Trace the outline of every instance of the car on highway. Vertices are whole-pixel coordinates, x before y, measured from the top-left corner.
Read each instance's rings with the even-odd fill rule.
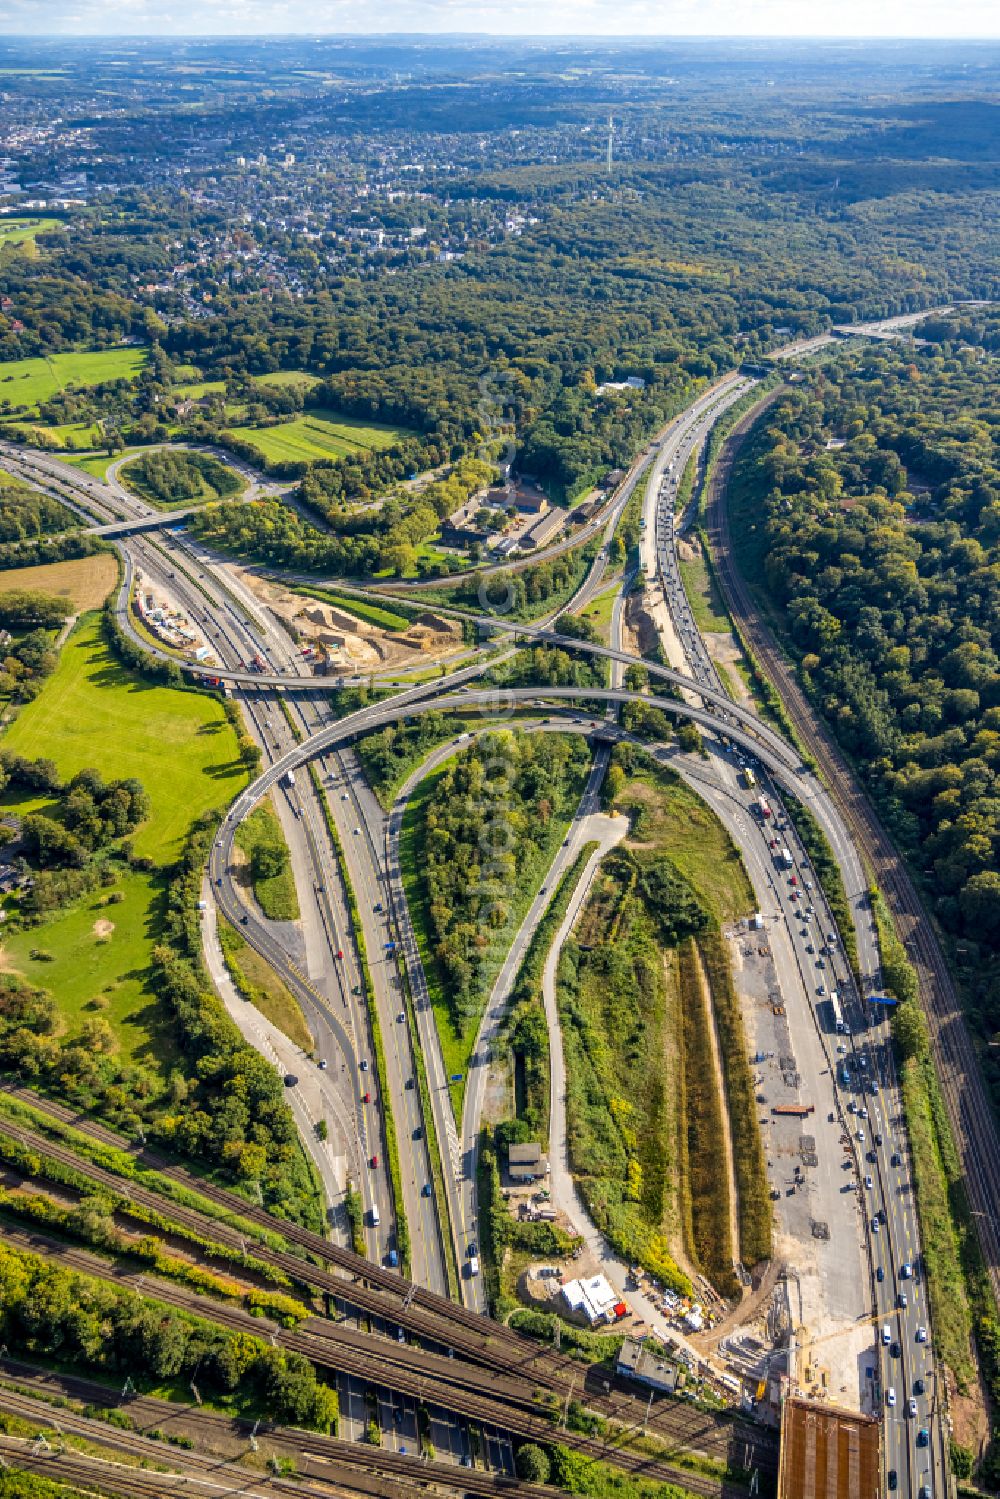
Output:
[[[908,1413],[911,1418],[915,1418],[917,1414],[917,1403],[915,1398],[910,1397],[908,1404]]]
[[[918,1430],[916,1441],[918,1447],[925,1447],[929,1445],[929,1431],[927,1427],[923,1427]]]
[[[912,1265],[908,1262],[904,1262],[901,1267],[900,1274],[900,1278],[905,1280],[912,1278]]]
[[[890,1491],[895,1491],[898,1486],[898,1479],[897,1470],[893,1469],[889,1469],[887,1475],[887,1486]]]
[[[369,1065],[367,1059],[359,1059],[359,1069],[363,1072],[368,1071]]]
[[[901,1164],[901,1157],[898,1152],[894,1151],[891,1156],[891,1165],[898,1168]]]
[[[927,1336],[926,1327],[922,1325],[919,1325],[916,1331],[916,1342],[923,1344],[927,1342]]]
[[[908,1298],[906,1292],[899,1292],[897,1303],[899,1309],[905,1309],[908,1305]]]
[[[318,1068],[323,1071],[327,1070],[328,1064],[326,1058],[321,1058],[318,1062]]]
[[[880,1225],[878,1217],[874,1216],[871,1220],[871,1229],[872,1233],[876,1234],[880,1232]]]
[[[412,1129],[412,1139],[419,1140],[423,1138],[423,1131],[422,1126],[418,1124]]]
[[[353,831],[354,836],[360,836],[361,831],[359,827],[355,827]]]
[[[891,1408],[896,1406],[896,1394],[894,1388],[890,1386],[886,1391],[886,1405]]]
[[[873,1187],[873,1179],[870,1174],[866,1174],[864,1180],[866,1189],[871,1190]]]
[[[344,955],[342,949],[338,949],[336,953],[336,957],[342,960]]]
[[[296,1086],[298,1082],[298,1077],[292,1073],[286,1073],[283,1080],[285,1086],[290,1088]]]
[[[378,1157],[377,1152],[371,1156],[370,1161],[370,1165],[371,1169],[377,1169],[378,1165]]]
[[[879,1283],[884,1282],[884,1268],[880,1264],[876,1269],[876,1278]]]
[[[412,1076],[406,1079],[405,1086],[406,1090],[412,1090],[415,1086],[415,1080]]]
[[[924,1395],[926,1387],[924,1379],[921,1377],[917,1377],[914,1381],[914,1395]]]
[[[425,1182],[422,1188],[422,1196],[426,1198],[430,1198],[432,1194],[431,1182]]]
[[[405,1011],[401,1011],[396,1015],[397,1023],[405,1023]]]
[[[362,1096],[362,1102],[365,1104],[370,1104],[371,1098],[370,1091],[366,1091]]]

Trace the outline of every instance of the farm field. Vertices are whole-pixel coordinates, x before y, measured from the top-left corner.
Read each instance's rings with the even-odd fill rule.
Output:
[[[34,589],[70,600],[75,611],[92,610],[100,607],[116,583],[118,576],[117,559],[109,552],[101,552],[88,557],[30,567],[0,571],[0,592],[17,588]]]
[[[230,434],[254,446],[268,463],[313,462],[323,459],[337,459],[353,453],[388,447],[405,434],[403,428],[366,424],[321,408],[304,413],[290,422],[267,428],[235,427],[228,429]]]
[[[146,363],[147,351],[142,347],[130,346],[94,351],[56,353],[47,358],[38,357],[0,363],[0,400],[19,406],[33,406],[45,401],[68,385],[92,386],[111,381],[135,379]]]
[[[3,737],[3,746],[30,757],[48,756],[64,777],[93,765],[107,778],[137,777],[150,796],[151,814],[132,841],[136,854],[163,864],[177,859],[189,829],[201,814],[227,805],[247,781],[245,769],[237,762],[236,737],[218,702],[207,695],[151,684],[121,666],[104,643],[98,615],[86,615],[64,646],[58,665],[37,699],[24,706]]]

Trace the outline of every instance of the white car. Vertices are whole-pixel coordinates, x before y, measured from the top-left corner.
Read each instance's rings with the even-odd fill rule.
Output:
[[[893,1387],[889,1387],[886,1391],[886,1404],[890,1407],[895,1407],[896,1403],[896,1395]]]
[[[353,831],[354,836],[360,836],[361,831],[359,827],[355,827]]]
[[[915,1398],[911,1397],[908,1402],[908,1412],[910,1417],[916,1417],[917,1413],[917,1403]]]
[[[877,1216],[872,1218],[871,1223],[871,1230],[874,1235],[880,1232],[880,1224]]]
[[[866,1174],[865,1179],[865,1185],[866,1189],[871,1190],[873,1187],[873,1180],[870,1174]]]
[[[927,1342],[927,1333],[925,1325],[919,1325],[916,1331],[916,1341],[923,1344]]]

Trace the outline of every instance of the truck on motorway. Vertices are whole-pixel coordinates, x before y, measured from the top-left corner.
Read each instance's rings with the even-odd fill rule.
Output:
[[[839,1034],[845,1034],[845,1025],[843,1013],[838,991],[831,989],[828,1001],[833,1030]]]
[[[778,858],[778,862],[780,867],[785,869],[789,869],[793,867],[793,861],[791,853],[787,846],[781,848]]]
[[[815,1106],[811,1104],[783,1104],[772,1106],[771,1111],[772,1115],[785,1116],[801,1118],[807,1117],[814,1112]]]
[[[380,1222],[380,1213],[377,1205],[373,1205],[371,1211],[371,1224],[375,1227],[379,1226]]]
[[[770,819],[772,815],[772,810],[766,797],[762,795],[754,802],[754,810],[763,822]]]
[[[468,1262],[468,1271],[470,1278],[479,1275],[479,1259],[477,1255],[470,1255]]]
[[[282,783],[286,788],[291,789],[295,787],[295,780],[294,771],[288,769],[281,778]]]
[[[741,772],[741,776],[743,781],[744,786],[748,789],[753,789],[756,785],[756,778],[753,771],[749,766],[745,766]]]

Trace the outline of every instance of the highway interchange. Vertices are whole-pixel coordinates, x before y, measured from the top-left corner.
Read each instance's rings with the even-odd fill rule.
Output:
[[[420,959],[398,876],[398,811],[387,817],[365,780],[350,743],[359,733],[417,712],[495,707],[495,690],[474,688],[480,661],[339,719],[332,704],[336,683],[311,676],[281,623],[240,585],[230,569],[184,534],[138,530],[117,540],[126,565],[118,622],[153,655],[154,644],[136,630],[127,607],[137,576],[170,589],[222,663],[210,673],[225,680],[264,756],[264,771],[235,802],[213,848],[209,872],[216,904],[279,972],[301,1003],[325,1066],[322,1085],[332,1133],[363,1199],[368,1255],[382,1263],[398,1250],[395,1209],[385,1167],[387,1102],[396,1126],[413,1281],[447,1296],[459,1268],[459,1288],[471,1308],[483,1309],[481,1281],[467,1273],[468,1245],[475,1238],[474,1152],[492,1029],[477,1042],[459,1137]],[[849,1063],[851,1081],[836,1088],[836,1129],[847,1128],[852,1140],[878,1353],[876,1399],[884,1406],[886,1469],[896,1473],[900,1491],[921,1499],[946,1493],[941,1416],[906,1145],[884,1010],[864,1002],[879,986],[879,965],[864,877],[853,843],[828,794],[784,740],[725,693],[694,621],[676,566],[674,503],[686,460],[702,446],[713,422],[754,383],[733,375],[698,399],[635,465],[622,489],[592,529],[604,542],[572,609],[594,597],[604,581],[608,542],[636,485],[647,476],[642,561],[661,581],[681,670],[649,668],[683,696],[654,699],[667,713],[693,719],[704,731],[707,756],[669,754],[671,763],[717,811],[741,847],[756,889],[766,888],[781,925],[833,1079]],[[248,906],[234,876],[233,842],[237,824],[271,790],[290,847],[302,915],[298,939],[275,931]],[[559,635],[556,620],[516,627],[501,617],[479,621],[507,649],[518,637],[563,643],[610,659],[613,687],[606,692],[609,718],[593,721],[563,702],[581,693],[525,688],[509,697],[526,710],[558,712],[560,725],[605,741],[618,736],[613,706],[635,695],[620,691],[620,675],[632,655],[621,647],[624,589],[615,602],[611,648],[592,648]],[[46,455],[6,446],[0,455],[12,471],[53,492],[98,524],[161,522],[112,477],[104,485]],[[817,935],[837,930],[780,798],[785,792],[807,804],[827,835],[842,872],[854,919],[862,984],[859,992],[843,958],[843,939],[823,942],[825,968],[817,971]],[[755,819],[738,773],[740,756],[757,770],[794,861],[791,870],[777,871],[767,824]],[[823,1027],[812,989],[821,982],[840,991],[850,1034],[839,1037]],[[366,968],[384,1047],[386,1100],[379,1094],[366,989]],[[333,1144],[324,1152],[310,1141],[332,1203],[338,1204]],[[428,1139],[431,1122],[440,1151],[445,1203],[438,1201]],[[416,1077],[418,1047],[426,1068],[432,1121],[425,1119]],[[367,963],[363,965],[342,870],[348,874]],[[812,878],[809,903],[792,898]],[[931,1430],[929,1447],[916,1446],[917,1431]],[[258,673],[245,666],[256,655],[267,663]],[[815,907],[808,922],[799,918],[805,904]]]

